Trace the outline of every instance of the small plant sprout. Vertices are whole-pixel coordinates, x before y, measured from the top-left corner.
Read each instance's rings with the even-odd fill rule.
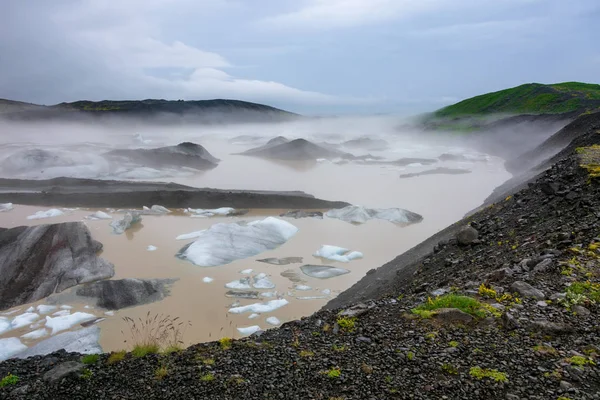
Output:
[[[484,378],[488,378],[493,380],[497,382],[508,382],[507,374],[494,369],[483,369],[477,366],[471,368],[469,372],[470,376],[476,379],[480,380]]]
[[[335,367],[325,372],[325,374],[326,376],[331,379],[336,379],[340,377],[341,376],[341,372],[340,368],[336,367]]]
[[[108,358],[107,363],[110,365],[114,364],[121,361],[125,358],[126,354],[126,351],[123,350],[121,351],[111,353],[109,357]]]
[[[89,354],[82,357],[82,363],[87,365],[94,364],[99,360],[99,355],[97,354]]]
[[[8,386],[16,385],[19,381],[19,377],[10,373],[0,380],[0,388]]]
[[[337,323],[341,330],[347,332],[352,332],[355,330],[356,318],[357,317],[340,317],[337,319]]]

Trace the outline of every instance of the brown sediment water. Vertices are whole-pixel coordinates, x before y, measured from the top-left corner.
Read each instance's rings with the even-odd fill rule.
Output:
[[[319,309],[331,298],[361,279],[370,269],[379,267],[458,219],[481,203],[495,187],[508,178],[498,158],[485,163],[472,163],[473,172],[465,175],[427,176],[399,180],[400,171],[416,172],[432,166],[396,167],[352,164],[338,165],[327,162],[317,162],[294,164],[268,161],[255,158],[229,155],[233,151],[231,146],[215,147],[210,152],[224,160],[217,168],[193,176],[176,178],[168,180],[193,186],[238,189],[301,190],[321,198],[345,201],[370,207],[399,207],[421,214],[425,219],[420,223],[404,227],[382,220],[372,220],[360,226],[334,219],[285,219],[300,229],[296,235],[279,248],[223,266],[205,268],[177,258],[175,254],[191,240],[175,240],[178,235],[209,228],[212,224],[254,220],[277,215],[287,210],[252,210],[242,217],[193,218],[180,211],[165,215],[144,215],[140,224],[120,235],[113,234],[107,220],[85,221],[95,239],[103,243],[104,249],[101,256],[115,264],[115,278],[177,278],[168,297],[161,301],[117,311],[114,316],[104,316],[103,310],[82,308],[87,304],[76,304],[76,309],[107,318],[98,324],[102,329],[100,343],[106,352],[130,347],[127,325],[122,317],[143,318],[149,313],[169,315],[191,323],[184,333],[185,345],[224,337],[241,337],[236,328],[257,325],[262,329],[271,328],[265,318],[273,316],[284,322],[308,315]],[[250,313],[238,314],[228,313],[229,306],[236,300],[225,296],[225,283],[245,277],[239,271],[253,268],[253,275],[266,272],[277,288],[259,292],[277,291],[289,304],[253,319],[247,319]],[[45,208],[15,205],[14,210],[0,214],[0,226],[8,227],[81,220],[96,210],[74,210],[61,217],[28,221],[25,217]],[[327,261],[311,256],[324,244],[343,247],[364,253],[364,258],[346,263]],[[301,272],[300,266],[305,264],[324,264],[350,269],[349,274],[323,280],[308,277]],[[278,266],[255,261],[271,257],[303,257],[303,263]],[[295,283],[280,274],[285,271],[293,273],[314,290],[304,291],[294,290]],[[241,305],[271,300],[265,297],[261,300],[238,299]],[[297,297],[323,296],[319,299],[301,300]],[[146,251],[149,244],[157,247],[157,251]],[[13,330],[0,337],[17,336]],[[214,278],[209,284],[202,281],[204,277]],[[122,214],[108,212],[117,220]],[[325,289],[331,290],[330,296],[322,294]],[[26,310],[29,305],[16,308]]]

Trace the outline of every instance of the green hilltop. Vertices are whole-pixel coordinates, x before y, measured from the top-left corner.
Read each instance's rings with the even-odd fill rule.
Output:
[[[433,116],[439,118],[452,118],[498,114],[579,114],[596,111],[600,111],[600,85],[576,82],[563,82],[565,83],[549,84],[529,83],[512,88],[473,97],[441,109],[435,112]]]

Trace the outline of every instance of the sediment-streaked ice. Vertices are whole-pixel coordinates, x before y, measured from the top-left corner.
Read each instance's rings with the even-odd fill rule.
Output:
[[[10,211],[14,208],[13,203],[0,203],[0,212],[5,212]]]
[[[276,326],[280,325],[281,323],[279,319],[275,317],[271,316],[273,317],[270,317],[266,318],[266,322],[271,325]]]
[[[61,310],[52,314],[53,316],[58,317],[70,315],[70,310]]]
[[[272,298],[277,296],[278,292],[277,291],[274,291],[270,292],[265,292],[261,293],[261,297],[262,296],[266,298]]]
[[[111,222],[110,225],[113,229],[113,233],[118,234],[122,234],[133,225],[137,224],[142,220],[141,216],[139,212],[127,212],[121,220],[116,220]]]
[[[243,335],[250,335],[260,330],[260,327],[257,325],[253,325],[255,326],[243,327],[238,327],[237,330]]]
[[[210,277],[204,277],[203,280],[204,283],[210,283],[214,281],[214,279]]]
[[[300,267],[303,273],[308,276],[315,278],[322,279],[326,279],[346,274],[350,272],[349,270],[342,268],[334,267],[330,266],[316,265],[305,265]]]
[[[4,317],[0,317],[0,335],[4,334],[3,333],[8,331],[12,329],[12,327],[11,323],[9,319]]]
[[[103,220],[112,219],[112,216],[102,211],[98,211],[94,213],[85,217],[85,219],[92,220]]]
[[[271,312],[284,306],[290,303],[285,299],[275,299],[277,300],[272,300],[265,303],[256,303],[244,306],[235,307],[230,309],[229,308],[229,312],[235,314],[241,314],[246,312],[259,313],[264,313]]]
[[[43,219],[56,217],[64,215],[64,212],[58,209],[48,209],[50,210],[43,211],[39,211],[32,215],[25,217],[29,220]]]
[[[83,322],[89,321],[96,318],[94,315],[86,313],[80,312],[76,312],[69,315],[54,317],[54,318],[47,316],[46,319],[46,326],[52,330],[52,335],[64,330],[67,330],[74,326]]]
[[[207,230],[200,230],[202,231],[197,231],[186,234],[183,234],[176,237],[176,240],[183,240],[194,239],[199,237]]]
[[[200,266],[210,267],[228,264],[235,260],[247,258],[278,247],[295,235],[298,230],[295,226],[285,221],[272,217],[268,217],[262,220],[253,221],[247,224],[237,223],[222,223],[216,224],[206,230],[199,233],[196,241],[183,247],[177,255],[179,257]]]
[[[254,276],[254,278],[253,287],[259,289],[271,289],[275,288],[275,285],[269,278],[265,273],[261,273]]]
[[[300,291],[309,291],[313,289],[313,288],[307,285],[297,285],[293,288]]]
[[[0,361],[3,361],[22,351],[26,350],[27,346],[21,343],[20,339],[15,337],[0,339]]]
[[[69,353],[74,352],[85,354],[90,354],[101,353],[102,349],[98,342],[100,334],[100,328],[95,325],[90,327],[85,328],[70,332],[64,332],[56,335],[44,340],[16,355],[18,358],[25,358],[35,356],[48,354],[63,349]]]
[[[296,297],[297,300],[309,300],[324,299],[328,297],[324,296],[302,296],[300,297]]]
[[[37,313],[27,312],[25,313],[17,316],[12,319],[11,324],[11,329],[17,329],[31,324],[41,317]]]
[[[153,245],[149,245],[148,247],[147,245],[147,251],[156,251],[158,248],[157,247]]]
[[[339,219],[348,222],[358,224],[365,223],[369,220],[374,219],[381,219],[400,224],[408,224],[420,222],[423,219],[421,215],[412,212],[407,210],[397,208],[381,209],[372,209],[361,206],[352,205],[339,209],[330,210],[326,213],[326,217]]]
[[[38,305],[37,307],[37,311],[41,314],[47,314],[57,309],[57,307],[52,305]]]
[[[44,328],[41,328],[23,335],[22,334],[21,338],[29,340],[35,340],[45,336],[48,334],[48,330]]]
[[[205,217],[222,216],[226,216],[235,213],[236,209],[229,207],[223,207],[215,209],[197,209],[187,208],[184,212],[191,214],[192,217]]]
[[[327,245],[323,245],[318,251],[313,254],[313,256],[346,263],[350,262],[352,260],[364,258],[362,252],[354,251],[350,252],[350,250],[342,247]]]
[[[244,290],[246,290],[251,289],[250,280],[250,278],[241,278],[243,279],[236,280],[225,284],[225,287],[229,289]]]

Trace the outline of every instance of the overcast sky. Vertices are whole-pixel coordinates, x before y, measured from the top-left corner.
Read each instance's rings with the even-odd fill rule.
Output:
[[[260,102],[308,114],[361,113],[405,113],[432,110],[469,96],[534,81],[545,83],[573,80],[600,83],[600,0],[40,0],[0,0],[0,97],[45,104],[79,100],[166,98],[171,99],[230,98]]]

